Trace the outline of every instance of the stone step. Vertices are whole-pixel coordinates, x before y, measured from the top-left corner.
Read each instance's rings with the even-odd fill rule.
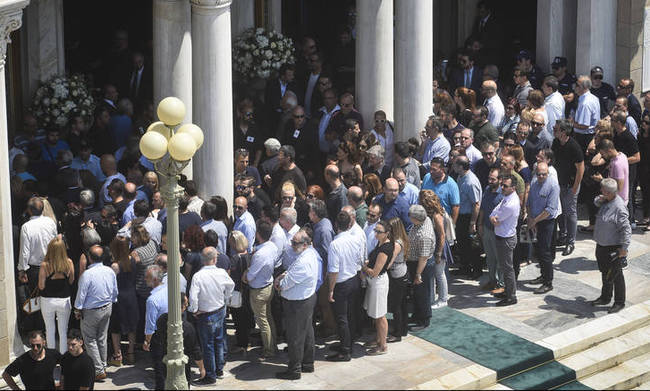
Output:
[[[590,348],[559,360],[560,363],[574,370],[578,379],[587,377],[595,373],[615,366],[632,359],[650,352],[650,325],[629,332],[629,333],[610,339]]]
[[[520,373],[505,379],[500,380],[500,383],[512,389],[520,390],[536,390],[540,389],[547,390],[555,388],[573,381],[575,377],[573,370],[555,361],[551,361],[544,364]]]
[[[610,314],[549,337],[537,342],[537,344],[547,347],[553,351],[555,359],[560,359],[570,355],[587,349],[602,342],[622,335],[650,323],[650,300],[626,308],[615,314]]]
[[[497,383],[487,388],[484,388],[484,390],[512,390],[511,388],[507,386],[500,383]]]
[[[650,381],[650,352],[646,354],[595,374],[586,378],[578,380],[583,384],[593,389],[624,390],[628,390]]]
[[[631,389],[634,390],[650,390],[650,381],[647,382],[642,384],[637,387]]]

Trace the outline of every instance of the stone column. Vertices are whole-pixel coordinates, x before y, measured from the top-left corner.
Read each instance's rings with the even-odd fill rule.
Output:
[[[650,89],[650,7],[650,1],[618,0],[617,25],[616,48],[616,77],[617,81],[625,77],[629,77],[635,81],[635,94]]]
[[[616,38],[617,0],[578,0],[577,13],[576,52],[576,74],[588,75],[592,67],[598,65],[604,69],[604,81],[614,85],[616,74]]]
[[[267,29],[270,31],[282,32],[282,0],[267,0],[267,10],[268,14]]]
[[[427,119],[432,113],[433,50],[432,13],[432,2],[428,0],[397,1],[396,4],[396,77],[395,81],[397,88],[396,93],[395,126],[397,140],[404,141],[411,137],[418,137],[420,130],[422,130]]]
[[[193,122],[203,130],[205,137],[204,143],[193,159],[194,176],[197,180],[200,196],[205,197],[219,195],[225,198],[231,207],[233,199],[233,122],[231,49],[230,0],[191,0],[192,7],[193,75]]]
[[[16,311],[16,295],[14,279],[15,273],[12,228],[11,194],[10,189],[9,157],[7,148],[3,146],[0,150],[0,255],[3,261],[0,270],[0,366],[5,366],[24,350],[17,326]],[[6,101],[5,74],[5,63],[7,52],[7,46],[11,41],[9,36],[11,32],[20,28],[22,21],[22,9],[30,2],[27,0],[8,0],[0,3],[0,140],[8,140]]]
[[[537,5],[537,30],[536,53],[536,64],[540,66],[545,72],[551,72],[550,64],[556,56],[566,57],[568,61],[568,70],[575,69],[576,31],[576,11],[577,3],[573,0],[538,0]]]
[[[369,129],[372,125],[373,115],[376,110],[381,110],[385,111],[389,120],[393,119],[394,80],[393,69],[393,0],[358,1],[357,8],[356,71],[356,82],[357,106],[363,116],[364,122]]]
[[[175,96],[185,103],[186,111],[184,123],[192,123],[192,51],[190,3],[186,0],[153,0],[153,66],[154,88],[154,109],[164,97]],[[191,163],[182,171],[190,180],[192,177],[192,165]]]
[[[232,3],[231,11],[232,15],[232,29],[231,27],[232,36],[236,38],[240,34],[247,29],[255,27],[255,0],[237,0]]]
[[[26,102],[31,103],[31,98],[41,82],[55,75],[63,75],[65,71],[63,0],[32,0],[25,10],[25,26],[21,33],[25,43],[24,45],[26,58],[22,62],[26,76],[23,80],[23,89]]]

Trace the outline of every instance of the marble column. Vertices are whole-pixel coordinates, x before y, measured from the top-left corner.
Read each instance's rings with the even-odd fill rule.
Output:
[[[191,11],[190,3],[186,0],[153,0],[153,67],[154,89],[154,109],[164,97],[175,96],[185,103],[186,111],[184,123],[191,123],[193,119],[192,114],[192,50],[191,27]],[[188,178],[192,180],[192,162],[182,171]]]
[[[432,2],[428,0],[396,1],[396,42],[395,46],[396,70],[395,118],[396,140],[405,141],[411,137],[418,137],[420,130],[422,130],[427,119],[432,113],[433,48],[432,13]]]
[[[617,0],[578,0],[577,13],[576,52],[576,74],[588,75],[592,67],[598,65],[604,69],[604,81],[613,85],[616,83],[616,38]]]
[[[14,257],[10,183],[9,160],[7,146],[0,148],[0,256],[3,261],[0,270],[0,366],[5,366],[24,350],[17,326],[15,279]],[[5,78],[5,68],[7,52],[7,45],[11,42],[10,37],[11,32],[21,27],[22,21],[22,9],[30,2],[27,0],[5,0],[0,5],[0,140],[6,141],[8,139]]]
[[[574,0],[538,0],[537,5],[537,29],[536,52],[536,64],[540,66],[545,72],[551,72],[550,65],[556,56],[566,57],[568,61],[568,70],[575,69],[576,31],[576,13],[577,2]]]
[[[41,82],[55,75],[63,75],[65,70],[64,26],[63,13],[63,0],[32,0],[25,10],[25,25],[21,32],[21,37],[24,42],[26,60],[22,61],[24,74],[23,83],[23,89],[26,102],[31,103],[31,98]]]
[[[267,0],[267,10],[268,14],[267,29],[270,31],[282,32],[282,0]]]
[[[635,81],[635,94],[650,89],[650,1],[626,0],[618,0],[616,48],[616,80],[627,77]]]
[[[372,127],[373,113],[378,110],[385,111],[389,120],[393,120],[394,79],[393,68],[393,0],[378,0],[374,1],[362,1],[357,4],[356,72],[356,106],[360,111],[367,127]]]
[[[255,27],[255,0],[236,0],[232,2],[231,10],[232,18],[232,27],[231,25],[232,36],[235,38],[247,29]]]
[[[200,196],[205,197],[219,195],[225,198],[231,207],[233,199],[233,122],[232,85],[230,0],[191,0],[192,8],[192,32],[193,52],[192,61],[193,83],[193,122],[204,131],[205,141],[194,157],[194,176],[197,180]]]

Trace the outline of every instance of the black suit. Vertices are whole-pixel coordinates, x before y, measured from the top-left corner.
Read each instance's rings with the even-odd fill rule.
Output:
[[[310,107],[309,107],[312,118],[314,114],[322,105],[322,99],[320,99],[320,94],[318,89],[318,85],[320,78],[323,73],[321,72],[318,77],[315,83],[312,91],[310,103]],[[302,82],[300,86],[300,90],[299,101],[301,105],[306,105],[307,99],[307,91],[309,80],[311,76],[311,73],[309,73]]]
[[[503,43],[503,38],[504,34],[502,25],[495,19],[494,15],[490,15],[487,21],[481,26],[481,19],[479,16],[475,21],[472,31],[472,36],[476,38],[481,42],[482,46],[480,54],[482,64],[493,64],[498,65],[503,61],[501,56]]]
[[[264,93],[267,118],[269,122],[268,129],[277,129],[282,111],[280,105],[281,100],[283,96],[279,79],[275,78],[268,81],[266,85],[265,94]],[[297,91],[297,87],[294,81],[287,84],[285,92],[289,90],[293,91],[298,98],[300,95]]]
[[[629,114],[636,122],[639,128],[641,127],[642,111],[640,103],[636,97],[632,94],[627,96],[628,102],[628,108]]]
[[[136,74],[137,70],[132,69],[127,73],[120,90],[126,96],[137,106],[141,105],[147,101],[152,101],[153,97],[153,78],[152,71],[146,64],[143,68],[138,85],[136,87]]]
[[[465,70],[461,69],[455,68],[452,73],[450,77],[449,84],[450,91],[453,93],[456,89],[456,88],[465,86]],[[482,82],[482,70],[475,65],[472,69],[471,81],[469,88],[475,91],[478,97],[480,95],[480,90]]]
[[[295,149],[295,163],[304,170],[305,175],[309,176],[310,171],[315,176],[320,175],[320,158],[318,132],[318,121],[306,121],[302,127],[298,129],[295,126],[293,121],[289,121],[286,125],[280,141],[282,145],[292,145]]]

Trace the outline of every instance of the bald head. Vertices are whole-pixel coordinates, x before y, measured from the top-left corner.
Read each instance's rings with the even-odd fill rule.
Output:
[[[105,154],[101,156],[100,162],[100,166],[102,170],[102,171],[106,176],[110,176],[115,174],[117,171],[117,164],[115,159],[113,155],[109,154]]]
[[[547,179],[549,170],[548,169],[548,164],[545,162],[539,162],[538,164],[537,162],[536,172],[537,180],[541,182],[545,181]]]
[[[489,98],[497,94],[497,85],[495,81],[493,80],[485,80],[482,84],[482,91],[483,95]]]
[[[340,172],[338,166],[334,165],[327,165],[325,169],[325,178],[327,182],[331,185],[338,182],[340,179]]]
[[[351,221],[356,221],[356,212],[354,208],[350,205],[347,205],[342,208],[343,213],[344,212],[347,213],[350,217]]]
[[[399,192],[399,185],[398,181],[394,178],[389,178],[385,180],[384,193],[384,200],[387,202],[391,202],[398,198]]]
[[[359,205],[363,202],[363,191],[360,187],[356,186],[353,186],[348,189],[347,197],[350,204],[356,208]]]

